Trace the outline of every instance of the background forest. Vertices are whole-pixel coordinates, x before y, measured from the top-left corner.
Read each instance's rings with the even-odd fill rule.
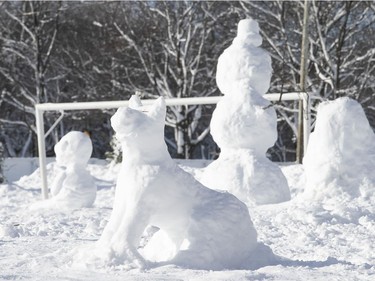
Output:
[[[258,21],[262,31],[263,47],[271,54],[274,70],[270,92],[299,91],[299,75],[301,50],[304,1],[52,1],[0,1],[0,152],[5,157],[37,157],[37,149],[34,104],[39,103],[79,102],[88,101],[125,100],[137,92],[144,98],[209,96],[220,95],[215,82],[216,63],[219,56],[235,37],[237,24],[240,19],[251,17]],[[362,104],[372,127],[375,128],[375,1],[309,1],[309,42],[307,84],[307,92],[314,98],[313,109],[319,101],[348,95]],[[209,134],[209,123],[213,106],[169,107],[167,118],[166,140],[173,158],[214,158],[218,150]],[[52,156],[55,143],[68,131],[85,129],[91,132],[94,148],[93,157],[104,158],[111,149],[112,131],[109,120],[115,110],[91,110],[87,111],[66,111],[62,120],[47,138],[47,155]],[[270,157],[276,161],[295,160],[298,102],[279,102],[274,104],[279,116],[279,138],[274,148],[270,149]],[[62,113],[53,111],[44,113],[47,130]]]

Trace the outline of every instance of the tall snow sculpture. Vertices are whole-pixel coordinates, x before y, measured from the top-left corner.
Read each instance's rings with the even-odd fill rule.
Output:
[[[164,130],[166,107],[164,99],[160,98],[149,108],[142,107],[138,98],[133,96],[130,103],[132,107],[120,108],[111,119],[111,123],[122,146],[124,156],[117,182],[113,209],[110,219],[97,243],[92,255],[86,263],[124,265],[129,268],[150,266],[151,262],[141,255],[138,249],[140,245],[142,235],[148,226],[160,228],[168,238],[174,249],[174,254],[165,263],[175,264],[183,267],[205,269],[244,268],[257,261],[256,252],[259,248],[256,231],[253,226],[246,205],[231,194],[215,191],[207,188],[201,184],[191,175],[179,168],[171,158],[164,141]]]
[[[71,131],[61,138],[54,148],[56,156],[56,163],[59,171],[51,185],[51,192],[52,198],[35,204],[32,208],[36,209],[45,207],[57,209],[76,209],[84,207],[91,207],[95,201],[97,188],[93,179],[86,167],[92,153],[92,143],[90,137],[85,134],[85,133],[77,131]]]
[[[375,135],[360,104],[354,100],[344,97],[332,101],[322,102],[318,108],[315,129],[310,138],[308,147],[305,156],[303,160],[303,164],[306,174],[307,185],[305,191],[305,195],[314,200],[327,202],[331,201],[344,203],[358,197],[367,197],[375,195]]]
[[[269,87],[272,71],[270,56],[260,47],[262,40],[259,34],[259,27],[257,22],[251,19],[239,21],[237,36],[233,41],[232,45],[223,52],[218,61],[216,78],[217,84],[224,96],[217,105],[211,120],[211,133],[215,141],[221,149],[221,153],[218,159],[209,165],[205,170],[201,179],[202,183],[212,188],[226,190],[232,193],[249,206],[261,204],[279,203],[290,199],[290,191],[285,177],[278,166],[270,161],[265,155],[268,148],[272,147],[277,139],[277,126],[276,113],[269,103],[263,96]]]

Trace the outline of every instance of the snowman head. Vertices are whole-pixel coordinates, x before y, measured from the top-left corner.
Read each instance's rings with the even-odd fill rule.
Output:
[[[90,137],[86,134],[82,132],[76,131],[72,131],[62,137],[60,141],[55,145],[54,149],[56,156],[56,161],[58,165],[66,167],[73,165],[78,166],[86,166],[91,156],[93,148],[92,143]]]
[[[245,19],[241,20],[238,24],[237,31],[237,35],[233,42],[235,44],[243,44],[247,45],[260,46],[262,43],[262,38],[259,33],[260,31],[258,22],[250,18],[249,19]]]
[[[238,32],[237,36],[233,41],[232,45],[227,48],[220,56],[218,60],[216,75],[216,83],[221,92],[225,95],[238,95],[237,90],[250,92],[252,88],[254,94],[264,95],[270,86],[270,84],[272,73],[272,64],[270,55],[258,46],[262,43],[262,39],[259,33],[259,26],[257,22],[252,19],[246,19],[240,21],[238,25]]]

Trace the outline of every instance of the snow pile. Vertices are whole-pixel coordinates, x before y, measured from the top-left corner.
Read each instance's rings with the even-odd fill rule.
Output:
[[[333,101],[324,102],[319,105],[318,110],[315,130],[311,135],[308,147],[303,163],[306,172],[307,184],[305,194],[307,200],[322,201],[327,204],[336,206],[342,204],[346,204],[356,198],[366,199],[374,196],[375,184],[375,136],[360,104],[352,99],[344,97]]]
[[[166,108],[164,99],[159,98],[151,108],[144,109],[134,95],[131,100],[131,107],[120,108],[112,118],[111,123],[122,146],[124,156],[117,182],[113,210],[109,221],[93,250],[85,249],[76,255],[75,263],[98,267],[116,265],[121,265],[127,268],[142,268],[152,266],[154,261],[158,264],[173,264],[188,268],[205,269],[233,269],[257,267],[274,259],[272,252],[269,248],[257,242],[257,234],[249,215],[247,207],[233,195],[209,189],[199,183],[194,177],[177,166],[168,153],[164,139],[164,127]]]
[[[90,138],[84,133],[76,131],[72,131],[67,134],[55,145],[56,162],[57,166],[54,168],[57,169],[56,176],[52,182],[50,190],[52,197],[51,199],[37,203],[32,206],[32,209],[46,208],[63,209],[75,209],[85,207],[91,207],[95,201],[97,188],[92,177],[86,168],[87,165],[92,153],[92,143]]]
[[[206,168],[201,178],[202,183],[214,189],[228,190],[249,206],[282,202],[290,199],[290,191],[285,177],[278,166],[271,162],[265,155],[268,148],[273,146],[277,138],[277,123],[275,110],[263,96],[269,87],[272,72],[270,56],[259,47],[262,41],[259,32],[258,23],[251,19],[239,21],[237,36],[232,44],[220,57],[218,63],[216,80],[219,88],[225,96],[220,100],[212,116],[211,125],[211,133],[215,141],[221,149],[220,157]]]
[[[11,224],[5,225],[0,224],[0,237],[1,239],[8,238],[15,238],[19,236],[18,232],[15,226]]]

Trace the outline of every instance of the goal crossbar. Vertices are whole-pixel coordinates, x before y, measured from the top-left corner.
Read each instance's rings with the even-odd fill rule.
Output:
[[[63,103],[44,103],[35,105],[36,123],[38,144],[39,166],[42,183],[42,195],[44,199],[48,199],[48,188],[47,179],[45,137],[43,113],[46,111],[82,110],[103,109],[116,108],[128,106],[129,101],[98,101],[96,102],[85,102]],[[304,151],[306,151],[310,132],[310,98],[307,92],[291,92],[287,93],[270,93],[263,96],[265,98],[271,101],[277,101],[281,100],[285,101],[302,100],[303,104],[303,141]],[[222,97],[223,96],[216,96],[212,97],[201,97],[179,98],[171,98],[165,100],[167,106],[192,105],[217,104]],[[142,104],[147,105],[152,104],[155,100],[150,99],[148,100],[142,100]],[[299,138],[302,136],[296,136]]]

